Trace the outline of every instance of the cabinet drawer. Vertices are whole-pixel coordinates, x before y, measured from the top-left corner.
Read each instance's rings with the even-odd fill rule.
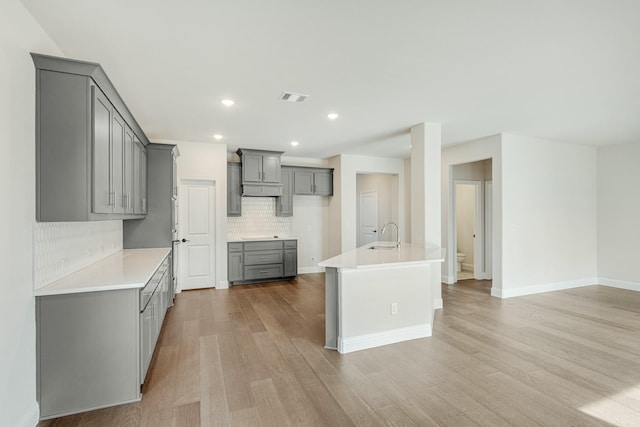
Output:
[[[244,273],[244,280],[250,280],[283,277],[283,267],[281,263],[276,265],[249,266],[245,266]]]
[[[245,252],[244,257],[244,261],[247,266],[253,265],[274,264],[283,262],[282,251],[278,250],[279,251],[265,251]]]
[[[288,241],[284,241],[284,248],[287,249],[296,249],[297,247],[297,241],[295,240],[286,240]]]
[[[283,241],[252,241],[244,243],[244,251],[255,251],[276,250],[281,250],[283,247]]]
[[[243,243],[239,242],[231,242],[233,243],[228,243],[228,251],[231,252],[238,252],[243,250]]]

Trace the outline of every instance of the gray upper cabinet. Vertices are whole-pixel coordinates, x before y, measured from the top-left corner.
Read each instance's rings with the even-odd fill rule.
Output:
[[[278,196],[282,195],[281,171],[281,158],[282,152],[261,150],[239,149],[237,152],[241,159],[242,169],[242,196]]]
[[[141,218],[146,210],[146,179],[144,146],[150,143],[102,69],[99,64],[41,55],[32,54],[36,70],[36,220],[41,221],[78,221]],[[131,142],[138,138],[143,152],[138,153],[139,162],[136,167],[134,146]],[[136,201],[132,198],[137,188],[141,206],[136,210]],[[139,174],[136,188],[134,186],[136,169]]]
[[[292,168],[282,167],[281,172],[281,176],[283,187],[283,194],[276,199],[276,216],[286,217],[293,215],[293,176],[294,172]]]
[[[312,195],[329,196],[333,195],[333,169],[319,168],[294,168],[294,186],[293,193],[300,195]]]
[[[241,175],[242,171],[239,163],[227,163],[227,217],[237,217],[242,215],[241,198]]]

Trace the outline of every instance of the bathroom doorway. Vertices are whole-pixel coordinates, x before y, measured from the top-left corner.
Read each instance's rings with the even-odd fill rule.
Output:
[[[493,189],[492,184],[492,159],[478,161],[452,166],[450,179],[451,197],[451,207],[449,220],[452,225],[453,237],[451,244],[455,265],[452,269],[453,279],[450,283],[455,283],[464,279],[490,280],[492,276],[491,266],[492,260],[492,219],[493,215],[492,204]]]

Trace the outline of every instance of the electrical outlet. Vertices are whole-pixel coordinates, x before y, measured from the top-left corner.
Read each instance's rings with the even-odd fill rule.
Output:
[[[391,315],[396,315],[398,312],[398,304],[394,302],[395,303],[391,303],[390,307]]]

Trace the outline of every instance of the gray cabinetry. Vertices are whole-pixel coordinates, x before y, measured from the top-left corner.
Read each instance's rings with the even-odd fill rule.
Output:
[[[137,173],[131,172],[135,176],[139,177],[133,181],[139,182],[148,178],[148,185],[139,186],[146,189],[142,197],[134,197],[139,202],[133,203],[139,210],[146,209],[147,215],[143,218],[123,222],[123,247],[127,249],[169,247],[174,247],[176,238],[177,220],[176,214],[177,196],[174,180],[176,168],[176,159],[179,155],[177,146],[168,144],[149,144],[146,149],[146,163],[135,159],[133,163],[145,165],[147,169],[145,173],[140,173],[140,167],[136,169]],[[173,292],[177,286],[176,251],[172,251],[173,263],[169,277],[171,291],[169,299],[169,305],[173,300]],[[133,145],[140,146],[132,141]]]
[[[36,220],[41,221],[80,221],[110,219],[127,219],[139,217],[145,213],[141,208],[135,216],[129,209],[130,183],[128,166],[133,154],[129,149],[130,137],[139,138],[142,145],[148,144],[148,140],[102,69],[98,64],[40,55],[32,54],[36,70]],[[145,189],[140,188],[141,195]]]
[[[41,420],[140,400],[140,386],[143,382],[163,321],[167,305],[166,290],[170,258],[166,257],[145,287],[41,296],[36,297],[37,353],[37,392]]]
[[[228,242],[228,279],[231,284],[253,283],[263,281],[279,280],[297,276],[297,240],[268,240],[264,241]]]
[[[283,191],[282,195],[276,199],[276,216],[286,217],[293,215],[293,168],[283,167],[281,169],[281,176],[283,187]]]
[[[241,177],[241,167],[239,163],[227,163],[227,216],[234,217],[241,216],[242,212],[241,197],[241,188],[242,184]]]
[[[294,171],[294,189],[292,193],[302,195],[313,195],[328,196],[333,195],[333,169],[315,168],[296,168]]]
[[[281,158],[282,152],[261,150],[239,149],[237,152],[241,159],[242,167],[242,195],[247,196],[278,196],[282,195],[281,173]]]

